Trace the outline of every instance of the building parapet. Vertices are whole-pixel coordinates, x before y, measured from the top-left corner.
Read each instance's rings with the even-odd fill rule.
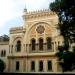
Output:
[[[32,14],[41,13],[46,12],[50,12],[50,9],[41,9],[43,10],[39,10],[28,12],[26,13],[28,14]]]
[[[9,41],[0,41],[0,45],[9,45]]]
[[[29,12],[24,12],[23,18],[26,19],[34,18],[38,17],[47,16],[51,16],[52,14],[52,16],[57,14],[49,9],[43,9],[45,10],[40,10]]]
[[[22,27],[15,27],[10,29],[10,34],[15,33],[22,33],[26,31],[27,30]]]

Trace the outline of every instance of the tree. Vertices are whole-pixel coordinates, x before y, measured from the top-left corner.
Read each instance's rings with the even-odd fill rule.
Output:
[[[0,59],[0,72],[3,72],[5,68],[5,64],[3,60]]]
[[[66,71],[73,70],[75,66],[75,57],[74,59],[75,55],[75,51],[74,51],[70,52],[69,49],[69,42],[70,44],[75,43],[75,0],[55,0],[54,2],[50,4],[50,9],[55,12],[56,12],[59,18],[59,21],[58,26],[60,30],[60,34],[64,37],[64,46],[59,48],[58,46],[58,50],[59,50],[57,54],[56,52],[56,56],[57,56],[59,61],[61,61],[59,63],[62,67],[63,71]],[[73,49],[75,50],[75,48]]]
[[[9,41],[9,39],[8,35],[3,35],[3,41]]]
[[[56,55],[58,58],[59,64],[62,68],[63,73],[65,71],[72,71],[75,67],[75,62],[73,57],[75,56],[75,53],[65,49],[68,49],[68,47],[63,46],[59,46],[58,49],[59,50],[56,54]]]
[[[54,0],[56,1],[50,4],[50,8],[51,10],[56,12],[58,14],[59,18],[59,24],[58,24],[62,35],[63,35],[65,41],[69,42],[70,43],[71,43],[75,42],[75,0]],[[66,45],[66,42],[65,43]],[[69,43],[67,43],[67,44],[68,44]]]
[[[9,41],[9,36],[5,34],[1,36],[0,37],[0,41]]]

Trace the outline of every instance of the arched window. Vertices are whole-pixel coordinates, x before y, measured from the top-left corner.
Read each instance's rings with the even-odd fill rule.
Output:
[[[41,37],[39,40],[39,50],[43,50],[43,39]]]
[[[6,56],[6,51],[4,49],[4,52],[3,56]]]
[[[43,71],[43,61],[40,61],[39,64],[39,71]]]
[[[51,49],[51,38],[49,36],[47,39],[47,48],[48,50]]]
[[[50,60],[48,60],[47,64],[48,62],[48,71],[51,71],[52,69],[52,61]]]
[[[18,61],[16,61],[16,71],[19,71],[20,67],[20,62]]]
[[[3,49],[1,52],[1,56],[3,57]]]
[[[36,43],[35,39],[32,39],[31,42],[32,50],[35,50],[35,43]]]
[[[33,60],[31,63],[31,71],[35,71],[35,62]]]
[[[17,49],[17,52],[21,51],[21,41],[17,41],[17,45],[15,46],[17,46],[16,51]]]

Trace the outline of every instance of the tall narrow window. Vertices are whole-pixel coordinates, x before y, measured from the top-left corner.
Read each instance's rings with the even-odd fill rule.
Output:
[[[4,56],[6,56],[6,51],[4,49]]]
[[[31,63],[31,71],[34,71],[35,69],[35,62],[33,60]]]
[[[48,71],[51,71],[52,69],[52,62],[50,61],[48,61]]]
[[[47,40],[47,48],[48,50],[51,49],[51,38],[48,37]]]
[[[43,50],[43,39],[40,38],[39,41],[39,50]]]
[[[32,50],[35,50],[35,39],[33,39],[31,40]]]
[[[39,64],[39,71],[43,71],[43,61],[40,61]]]
[[[3,57],[3,49],[1,52],[1,56]]]
[[[60,41],[58,41],[58,47],[60,45]]]
[[[20,65],[19,61],[16,61],[16,71],[19,71],[19,65]]]
[[[17,52],[20,52],[21,50],[21,41],[17,41]]]

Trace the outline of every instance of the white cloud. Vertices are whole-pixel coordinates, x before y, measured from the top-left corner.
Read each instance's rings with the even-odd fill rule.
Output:
[[[4,26],[6,22],[16,17],[21,16],[23,11],[21,11],[23,8],[24,4],[24,0],[0,0],[0,27]],[[22,6],[22,9],[19,8]]]
[[[49,4],[52,0],[0,0],[0,28],[6,25],[6,21],[7,23],[8,21],[20,16],[21,18],[23,11],[23,10],[25,6],[25,3],[28,10],[29,11],[40,10],[41,9],[48,8]],[[53,1],[54,1],[55,0],[53,0]]]
[[[50,2],[55,1],[53,0],[25,0],[26,8],[27,6],[28,11],[34,11],[42,9],[48,9]]]
[[[12,9],[11,10],[12,7],[11,0],[7,0],[7,3],[5,0],[1,0],[0,3],[0,26],[4,25],[4,23],[8,20],[10,15],[11,15]]]

